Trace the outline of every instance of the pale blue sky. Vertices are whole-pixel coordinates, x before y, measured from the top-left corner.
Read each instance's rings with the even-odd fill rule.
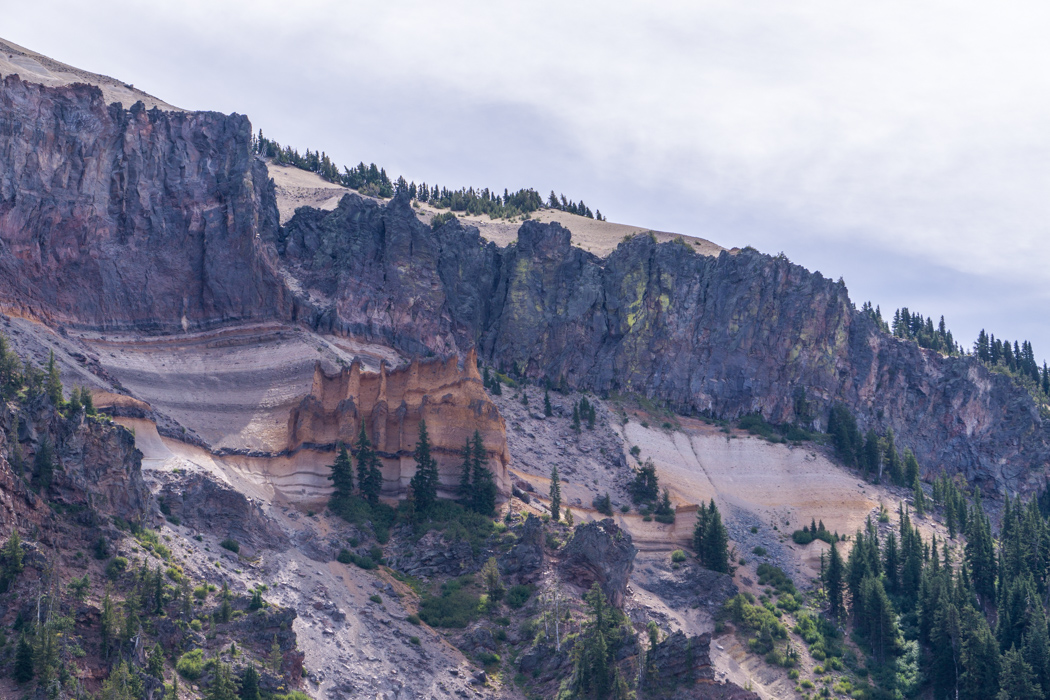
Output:
[[[117,77],[180,107],[247,113],[269,136],[301,148],[322,148],[340,162],[374,161],[395,174],[442,185],[553,189],[602,210],[611,220],[707,237],[725,246],[754,245],[846,281],[857,304],[868,299],[888,310],[903,304],[931,315],[943,314],[958,338],[969,343],[982,326],[1006,338],[1031,338],[1040,357],[1050,356],[1050,331],[1044,321],[1050,253],[1044,244],[1050,225],[1050,44],[1045,38],[1050,6],[1036,3],[887,2],[861,7],[835,2],[664,2],[655,7],[624,3],[335,2],[70,2],[42,0],[5,9],[0,36],[70,64]]]

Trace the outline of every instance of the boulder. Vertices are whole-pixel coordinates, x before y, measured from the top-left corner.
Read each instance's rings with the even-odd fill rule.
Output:
[[[564,548],[559,570],[567,581],[583,589],[590,588],[596,581],[612,605],[622,609],[627,585],[637,551],[633,545],[631,535],[620,528],[610,517],[601,521],[587,523],[576,528],[573,537]]]

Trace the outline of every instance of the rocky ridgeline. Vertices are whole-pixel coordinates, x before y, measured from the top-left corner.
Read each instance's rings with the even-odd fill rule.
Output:
[[[1027,392],[969,358],[947,358],[882,333],[852,305],[844,285],[753,249],[704,257],[685,245],[639,234],[603,259],[572,246],[570,232],[557,224],[523,223],[517,242],[503,249],[482,239],[476,229],[452,220],[434,230],[419,221],[406,196],[385,205],[348,194],[333,212],[302,208],[280,229],[274,192],[263,165],[250,155],[248,119],[209,113],[174,113],[104,104],[96,87],[43,88],[8,75],[0,90],[0,300],[4,306],[48,321],[94,328],[169,331],[263,318],[302,323],[316,330],[383,342],[409,355],[464,353],[476,346],[481,361],[521,371],[528,377],[599,392],[636,392],[668,403],[681,412],[704,412],[727,418],[758,411],[772,422],[796,421],[796,392],[805,390],[816,427],[823,427],[832,404],[842,401],[856,414],[862,429],[895,430],[900,444],[913,448],[925,470],[959,472],[988,491],[1030,492],[1041,485],[1050,450],[1050,430]]]

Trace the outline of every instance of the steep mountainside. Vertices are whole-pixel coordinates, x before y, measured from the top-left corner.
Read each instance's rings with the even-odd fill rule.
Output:
[[[334,212],[301,209],[282,231],[278,247],[290,270],[310,292],[318,309],[312,321],[316,328],[390,343],[406,351],[463,349],[477,344],[480,357],[533,378],[601,392],[635,392],[666,401],[680,411],[734,417],[757,411],[773,422],[814,421],[822,427],[832,403],[843,401],[857,414],[862,427],[891,428],[928,469],[956,471],[992,490],[1028,491],[1042,484],[1050,431],[1028,393],[969,358],[948,358],[880,332],[850,301],[845,287],[787,261],[748,250],[711,257],[675,242],[657,244],[649,235],[630,238],[603,260],[572,246],[570,232],[558,225],[524,222],[514,245],[503,248],[482,241],[476,230],[450,221],[435,231],[417,222],[407,200],[396,198],[386,207],[349,195]],[[812,415],[796,416],[796,398],[804,389]]]
[[[570,232],[557,224],[523,223],[517,242],[504,248],[483,241],[476,229],[451,220],[435,231],[421,222],[405,196],[385,204],[348,194],[332,212],[303,208],[281,229],[266,166],[249,155],[250,127],[245,117],[106,106],[98,89],[82,86],[43,88],[7,75],[0,96],[0,299],[5,307],[55,323],[87,328],[174,332],[250,319],[271,319],[304,325],[315,332],[385,344],[406,355],[463,353],[476,346],[481,359],[534,378],[602,392],[636,392],[668,402],[678,410],[732,417],[755,411],[776,422],[795,421],[796,392],[805,391],[818,427],[835,401],[846,402],[864,427],[892,428],[928,470],[944,468],[990,486],[1028,492],[1043,480],[1050,432],[1027,393],[970,359],[945,358],[883,334],[853,308],[844,286],[790,263],[749,250],[709,257],[677,242],[657,243],[646,235],[634,236],[603,259],[572,246]]]

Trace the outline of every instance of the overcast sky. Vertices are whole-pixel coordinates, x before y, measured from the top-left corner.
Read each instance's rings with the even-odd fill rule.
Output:
[[[393,175],[442,185],[553,189],[600,209],[610,220],[705,237],[727,247],[750,244],[846,281],[856,304],[869,299],[889,310],[902,305],[945,320],[967,345],[982,326],[1001,337],[1032,339],[1039,357],[1050,357],[1050,333],[1043,308],[1048,301],[1050,205],[1050,4],[892,1],[872,3],[754,1],[631,3],[357,2],[325,0],[226,2],[220,0],[59,2],[39,0],[4,8],[0,36],[64,62],[119,78],[180,107],[246,113],[268,136],[300,148],[323,149],[340,163],[375,162]]]

